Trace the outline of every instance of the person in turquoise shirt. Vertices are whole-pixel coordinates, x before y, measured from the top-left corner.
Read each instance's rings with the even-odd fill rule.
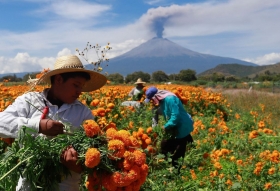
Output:
[[[170,131],[174,132],[173,136],[166,140],[161,140],[161,152],[166,155],[171,152],[172,156],[172,165],[180,171],[181,165],[178,164],[178,158],[184,158],[186,151],[187,144],[193,143],[193,139],[191,133],[193,130],[193,121],[191,117],[184,108],[182,103],[180,99],[176,95],[169,91],[165,90],[159,90],[155,87],[152,86],[147,89],[145,103],[152,101],[153,104],[158,106],[166,122],[162,128],[166,131]]]

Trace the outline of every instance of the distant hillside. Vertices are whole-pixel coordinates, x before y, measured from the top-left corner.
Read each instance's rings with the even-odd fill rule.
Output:
[[[271,73],[280,73],[280,63],[277,63],[272,65],[258,66],[249,66],[238,64],[220,64],[216,66],[217,67],[205,71],[199,74],[198,76],[210,75],[214,73],[220,73],[225,75],[226,76],[231,76],[231,75],[239,77],[253,77],[258,74],[263,74],[267,71],[269,71]]]
[[[40,73],[38,72],[23,72],[19,73],[8,73],[0,74],[0,78],[11,75],[14,76],[12,75],[16,75],[17,78],[23,78],[26,74],[31,73],[29,74],[36,73]]]

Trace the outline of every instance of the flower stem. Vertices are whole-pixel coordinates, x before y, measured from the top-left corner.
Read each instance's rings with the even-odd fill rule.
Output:
[[[20,165],[29,159],[32,159],[30,158],[34,157],[34,155],[22,161],[15,166],[9,171],[0,178],[0,181],[6,177],[8,175]]]

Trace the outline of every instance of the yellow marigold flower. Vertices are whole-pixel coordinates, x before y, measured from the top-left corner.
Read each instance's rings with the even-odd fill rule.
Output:
[[[113,159],[114,160],[119,159],[117,158],[122,158],[125,152],[125,146],[123,142],[119,140],[115,139],[117,140],[110,140],[108,143],[109,158]]]
[[[100,151],[99,153],[98,149],[94,148],[90,148],[86,151],[85,158],[85,166],[87,166],[89,168],[93,168],[99,164],[100,162]]]
[[[100,128],[98,124],[93,120],[87,120],[83,123],[83,127],[85,131],[85,133],[88,137],[92,137],[100,133]]]

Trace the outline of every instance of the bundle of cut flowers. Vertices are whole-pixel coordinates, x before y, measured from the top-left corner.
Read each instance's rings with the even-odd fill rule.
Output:
[[[140,190],[141,185],[144,183],[148,174],[148,166],[146,163],[146,155],[139,142],[128,130],[117,130],[116,126],[111,124],[102,129],[94,120],[86,120],[83,124],[81,129],[76,131],[71,134],[62,134],[50,139],[43,136],[39,136],[35,137],[31,129],[27,127],[22,128],[18,137],[12,145],[8,147],[6,152],[1,155],[0,168],[0,190],[15,190],[18,180],[20,176],[27,178],[31,185],[32,190],[56,190],[60,181],[67,176],[71,175],[70,171],[60,163],[60,155],[64,149],[70,145],[79,153],[79,161],[83,167],[82,180],[80,184],[80,190],[106,190],[110,191],[121,190]]]

